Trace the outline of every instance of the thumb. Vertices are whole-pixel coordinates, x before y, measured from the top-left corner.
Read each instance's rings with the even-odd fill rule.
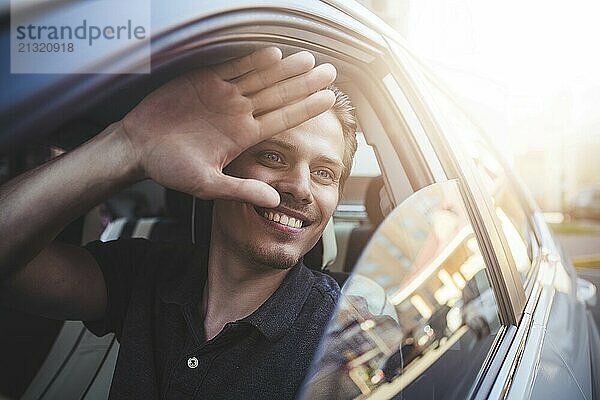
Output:
[[[217,199],[217,198],[251,203],[260,207],[270,208],[274,208],[278,206],[280,202],[280,197],[278,192],[272,187],[266,183],[258,180],[237,178],[227,175],[221,173],[219,177],[213,183],[213,190],[211,190],[211,197]]]

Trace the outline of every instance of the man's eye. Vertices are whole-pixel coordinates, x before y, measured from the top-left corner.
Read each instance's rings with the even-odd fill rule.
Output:
[[[323,169],[319,169],[321,170],[317,170],[314,172],[319,178],[324,179],[331,180],[335,180],[334,174],[330,171]]]
[[[266,152],[262,154],[262,156],[263,158],[269,161],[276,162],[281,162],[282,160],[280,156],[276,153],[270,152]]]

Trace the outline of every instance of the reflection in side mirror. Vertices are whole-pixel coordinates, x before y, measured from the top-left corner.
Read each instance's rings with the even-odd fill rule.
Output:
[[[402,392],[408,398],[436,398],[445,393],[446,398],[465,398],[500,326],[495,296],[490,286],[482,256],[455,180],[428,186],[414,194],[390,213],[377,229],[358,260],[352,275],[342,289],[342,296],[330,323],[301,396],[305,398],[390,398]]]

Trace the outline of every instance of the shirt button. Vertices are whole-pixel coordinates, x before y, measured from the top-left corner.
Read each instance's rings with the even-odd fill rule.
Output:
[[[199,363],[198,364],[198,359],[195,357],[191,357],[187,360],[187,364],[189,368],[193,369],[197,368]]]

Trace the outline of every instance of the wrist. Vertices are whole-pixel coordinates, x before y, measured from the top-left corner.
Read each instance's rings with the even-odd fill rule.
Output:
[[[107,156],[112,158],[115,167],[115,171],[119,179],[133,183],[147,178],[143,170],[141,161],[137,150],[131,140],[123,124],[122,119],[108,126],[100,136],[100,140],[105,141],[109,148]]]

